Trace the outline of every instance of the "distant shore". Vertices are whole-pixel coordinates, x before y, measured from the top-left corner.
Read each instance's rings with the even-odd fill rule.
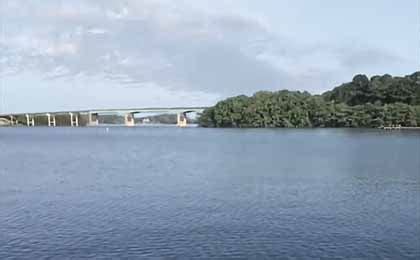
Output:
[[[420,127],[412,127],[396,126],[381,126],[383,127],[379,127],[379,129],[388,130],[420,130]]]
[[[345,83],[320,95],[313,95],[308,92],[284,90],[276,91],[260,91],[251,96],[241,95],[224,99],[213,106],[204,110],[199,119],[199,123],[201,127],[218,128],[358,128],[411,129],[417,129],[420,125],[420,71],[404,77],[393,77],[389,75],[375,76],[369,78],[365,75],[356,75],[351,82]]]

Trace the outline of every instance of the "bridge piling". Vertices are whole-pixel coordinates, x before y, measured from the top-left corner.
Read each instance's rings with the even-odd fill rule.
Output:
[[[55,115],[53,115],[49,113],[47,113],[48,121],[48,126],[51,127],[55,127],[56,125],[56,120]]]
[[[187,125],[187,120],[186,113],[178,113],[177,116],[177,126],[180,127],[186,127]]]
[[[34,117],[33,117],[28,114],[24,115],[26,116],[27,125],[28,127],[32,127],[35,126],[35,122]]]
[[[18,125],[18,121],[16,117],[12,115],[8,117],[10,118],[10,124],[11,126]]]
[[[134,115],[133,113],[128,113],[124,115],[124,121],[125,125],[130,127],[135,126],[135,122]]]
[[[77,127],[79,126],[79,122],[78,115],[71,112],[69,112],[70,118],[70,123],[71,127]]]
[[[89,112],[88,115],[88,121],[87,126],[97,126],[99,125],[98,114],[99,113],[93,113]]]

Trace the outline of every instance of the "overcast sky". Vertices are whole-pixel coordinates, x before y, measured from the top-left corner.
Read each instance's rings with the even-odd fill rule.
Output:
[[[281,89],[302,90],[319,93],[352,79],[353,75],[359,73],[370,75],[379,74],[406,75],[420,69],[420,8],[418,0],[355,0],[347,1],[325,0],[92,0],[0,0],[0,56],[1,112],[38,111],[93,108],[210,105],[219,99],[232,95],[249,94],[259,90],[277,90]]]

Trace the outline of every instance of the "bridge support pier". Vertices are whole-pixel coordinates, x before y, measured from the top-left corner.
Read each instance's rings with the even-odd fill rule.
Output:
[[[71,127],[78,127],[79,125],[79,119],[78,115],[71,112],[69,113],[70,117],[70,123]]]
[[[88,116],[88,121],[87,126],[97,126],[99,125],[98,114],[96,113],[89,113]]]
[[[35,122],[34,117],[29,115],[29,114],[24,115],[26,116],[26,120],[27,124],[28,127],[32,127],[35,126]]]
[[[134,115],[133,113],[128,113],[124,115],[124,121],[125,125],[130,127],[135,126],[135,122]]]
[[[16,117],[14,116],[9,116],[10,120],[10,124],[11,126],[18,125],[18,121]]]
[[[48,126],[51,127],[55,127],[56,125],[56,120],[55,115],[53,115],[49,113],[47,113],[48,121]]]
[[[180,127],[186,127],[187,125],[187,118],[185,113],[178,113],[177,116],[177,126]]]

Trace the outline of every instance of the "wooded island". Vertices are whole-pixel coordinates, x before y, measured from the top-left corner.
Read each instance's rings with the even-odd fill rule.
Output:
[[[229,98],[219,102],[214,106],[205,110],[199,119],[199,125],[203,127],[259,128],[269,128],[284,127],[288,128],[327,127],[359,127],[374,128],[384,126],[400,125],[406,127],[413,127],[420,126],[420,71],[404,77],[393,77],[387,74],[382,76],[374,76],[370,78],[364,75],[356,75],[351,82],[343,84],[320,95],[312,95],[306,92],[283,90],[274,92],[268,91],[260,91],[249,97],[244,95]]]

